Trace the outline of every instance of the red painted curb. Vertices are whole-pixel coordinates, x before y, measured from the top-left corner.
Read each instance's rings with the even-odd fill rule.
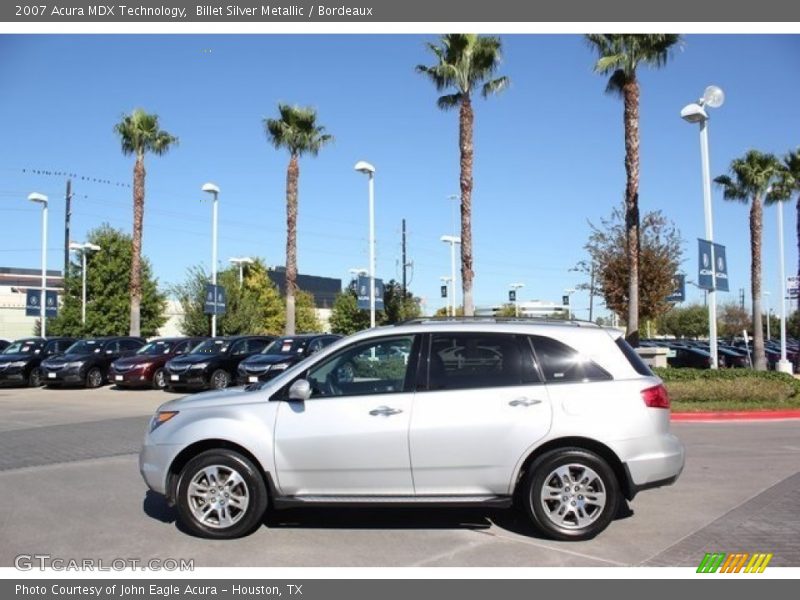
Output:
[[[700,412],[680,412],[671,414],[671,420],[688,422],[697,421],[767,420],[800,419],[800,409],[792,410],[774,410],[740,411]]]

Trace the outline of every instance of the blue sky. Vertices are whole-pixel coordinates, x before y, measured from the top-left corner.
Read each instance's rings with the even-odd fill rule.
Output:
[[[438,237],[452,230],[452,194],[458,193],[457,113],[437,110],[435,89],[412,68],[432,60],[423,46],[432,36],[404,35],[73,35],[0,35],[0,266],[39,267],[40,209],[24,200],[31,190],[50,195],[49,267],[61,268],[63,257],[64,177],[23,172],[30,168],[74,172],[73,240],[104,221],[131,230],[131,189],[117,184],[131,182],[132,158],[123,156],[111,128],[123,112],[139,106],[159,114],[163,128],[180,137],[180,146],[163,158],[148,157],[144,249],[163,285],[181,281],[188,266],[210,263],[210,206],[199,189],[209,179],[221,186],[219,260],[241,255],[262,256],[271,264],[283,264],[285,243],[284,191],[287,156],[267,144],[261,119],[275,115],[278,101],[312,105],[336,140],[317,157],[301,161],[299,240],[300,272],[347,279],[349,268],[367,266],[367,184],[352,168],[361,158],[375,164],[378,276],[399,279],[401,218],[407,218],[409,255],[414,262],[412,289],[432,310],[441,306],[439,277],[449,273],[449,252]],[[605,80],[591,71],[594,56],[579,35],[505,35],[502,73],[511,77],[511,88],[497,98],[476,101],[474,217],[476,303],[487,304],[505,299],[509,282],[525,282],[520,299],[555,300],[581,280],[567,270],[582,259],[590,221],[599,222],[624,195],[622,101],[604,94]],[[712,176],[725,172],[729,161],[751,148],[780,153],[800,145],[800,79],[800,36],[692,35],[664,71],[641,70],[641,210],[661,209],[676,223],[686,241],[684,271],[696,278],[696,240],[703,232],[698,130],[679,120],[680,107],[698,98],[707,84],[721,85],[727,96],[725,106],[713,111],[710,126]],[[737,299],[739,287],[749,291],[748,207],[724,202],[714,190],[715,239],[728,247],[731,293],[721,295],[720,301]],[[779,289],[775,209],[765,210],[764,284],[775,307]],[[786,208],[787,274],[797,272],[794,204]],[[586,316],[587,295],[573,297],[578,316]],[[689,299],[703,301],[697,290],[688,288]],[[81,180],[80,175],[113,183]]]

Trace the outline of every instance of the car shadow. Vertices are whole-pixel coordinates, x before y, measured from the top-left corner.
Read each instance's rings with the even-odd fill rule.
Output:
[[[269,529],[336,529],[415,530],[460,529],[477,531],[488,530],[493,525],[514,534],[540,539],[547,539],[538,532],[521,509],[514,507],[506,509],[429,507],[383,507],[375,508],[353,507],[310,507],[277,509],[270,507],[261,523]],[[177,509],[168,504],[162,495],[147,491],[142,507],[147,516],[166,524],[174,524],[178,530],[194,537],[193,533],[183,527],[177,519]],[[620,504],[615,520],[629,518],[634,514],[626,500]]]

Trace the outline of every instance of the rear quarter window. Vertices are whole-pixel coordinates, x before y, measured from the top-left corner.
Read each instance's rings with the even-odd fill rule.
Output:
[[[639,355],[627,342],[621,335],[616,341],[616,344],[627,359],[630,364],[638,374],[645,376],[653,376],[654,374],[650,368]]]
[[[591,360],[582,356],[577,350],[557,340],[544,336],[530,336],[537,360],[547,383],[575,383],[597,381],[607,381],[614,378],[604,369]]]

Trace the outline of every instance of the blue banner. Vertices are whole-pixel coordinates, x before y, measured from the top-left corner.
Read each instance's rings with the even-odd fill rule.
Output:
[[[25,312],[26,316],[39,317],[41,314],[41,304],[42,298],[40,289],[36,289],[28,288],[26,295],[26,303]],[[52,291],[46,291],[45,298],[45,317],[53,317],[57,316],[58,304],[58,293],[53,289]]]
[[[698,239],[698,265],[699,269],[698,278],[698,287],[707,290],[729,291],[728,274],[725,246],[707,241],[708,240]]]
[[[222,286],[211,284],[206,284],[205,294],[204,311],[205,314],[215,314],[220,315],[225,314],[227,301],[225,288]]]
[[[367,276],[359,276],[357,280],[357,286],[356,290],[357,296],[358,308],[364,310],[370,310],[370,278]],[[384,285],[381,279],[375,278],[374,282],[375,288],[375,307],[376,311],[384,310]]]

